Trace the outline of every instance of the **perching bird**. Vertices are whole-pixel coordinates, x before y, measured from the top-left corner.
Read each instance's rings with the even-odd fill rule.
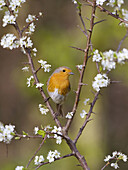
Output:
[[[61,67],[60,67],[55,70],[50,77],[47,82],[47,89],[48,93],[51,98],[57,105],[57,114],[60,115],[64,116],[63,112],[62,111],[62,105],[66,97],[70,90],[70,86],[69,77],[70,75],[74,75],[73,74],[70,68],[69,68],[65,66]]]

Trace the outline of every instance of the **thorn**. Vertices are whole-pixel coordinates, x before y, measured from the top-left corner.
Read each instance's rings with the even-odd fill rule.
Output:
[[[96,113],[92,111],[93,114],[97,114]]]
[[[119,25],[124,21],[120,21],[118,25]]]
[[[84,17],[88,20],[91,21],[88,17]]]
[[[123,82],[121,81],[110,81],[110,84],[121,83]]]
[[[22,62],[23,65],[30,65],[30,63],[28,62]]]
[[[89,29],[89,30],[86,31],[92,32],[93,31]]]
[[[77,50],[81,50],[79,51],[85,52],[87,50],[79,48],[78,47],[68,46]]]
[[[88,34],[78,25],[76,26],[83,32],[86,37],[88,37]]]
[[[94,13],[93,16],[93,17],[98,18]]]
[[[92,55],[89,55],[88,58],[89,59]]]
[[[44,98],[44,103],[45,103],[51,98],[49,97],[45,99]]]
[[[78,94],[78,91],[72,90],[77,94]]]
[[[41,65],[35,72],[36,75],[37,73],[41,68]]]
[[[88,119],[87,122],[89,122],[93,120],[94,119]]]
[[[89,85],[84,83],[80,83],[78,84],[82,86],[83,85]]]
[[[93,24],[93,26],[104,21],[108,21],[105,19],[98,21]]]
[[[78,166],[82,166],[79,164],[75,165]]]
[[[119,17],[119,15],[116,9],[116,16]]]

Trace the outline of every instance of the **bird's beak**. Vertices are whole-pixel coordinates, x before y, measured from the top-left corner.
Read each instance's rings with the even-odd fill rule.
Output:
[[[74,73],[73,72],[69,72],[70,75],[74,75]]]

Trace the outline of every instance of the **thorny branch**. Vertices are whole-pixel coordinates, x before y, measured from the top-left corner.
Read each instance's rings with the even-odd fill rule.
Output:
[[[39,147],[36,151],[32,157],[29,161],[27,165],[26,166],[27,169],[29,165],[34,158],[41,148],[47,138],[47,135],[45,135],[45,136],[41,143]]]
[[[120,42],[117,49],[117,51],[118,53],[120,49],[122,44],[124,41],[128,36],[128,29],[125,35]]]
[[[72,153],[70,154],[68,154],[63,156],[56,159],[55,160],[55,161],[63,159],[69,157],[74,156],[74,154]],[[35,170],[39,169],[40,167],[44,165],[49,164],[49,162],[44,162],[42,163],[35,168]]]
[[[128,24],[128,21],[125,20],[120,17],[119,16],[118,14],[114,14],[106,9],[99,5],[97,5],[97,9],[98,8],[102,11],[100,12],[104,12],[113,17],[116,19],[117,19],[121,22],[119,23],[124,23]],[[89,0],[83,0],[86,2],[92,6],[93,6],[93,2],[92,2]]]
[[[100,93],[101,92],[97,92],[95,95],[93,102],[90,104],[90,108],[85,120],[77,135],[77,136],[74,141],[76,144],[83,131],[85,127],[88,122],[91,115],[92,112],[93,114],[93,108],[98,98],[98,96]]]
[[[72,119],[69,119],[66,124],[64,128],[65,132],[67,133],[70,127],[76,112],[79,101],[81,90],[82,86],[81,84],[83,83],[83,79],[85,70],[86,67],[85,67],[87,64],[89,51],[91,42],[92,33],[94,25],[94,21],[96,8],[96,0],[94,0],[93,3],[92,8],[92,12],[91,16],[90,25],[89,34],[88,34],[86,46],[84,58],[83,65],[82,69],[80,73],[79,83],[77,84],[79,84],[77,90],[76,96],[74,104],[73,109],[72,108],[73,115]]]
[[[51,106],[48,100],[47,99],[47,98],[43,90],[43,88],[38,88],[42,97],[43,97],[44,101],[46,101],[46,104],[50,111],[58,127],[62,127],[61,123],[60,122],[56,116],[54,111]],[[33,61],[31,56],[31,52],[30,49],[26,49],[27,54],[31,69],[32,73],[34,77],[34,79],[36,84],[39,83],[39,82],[36,72]]]

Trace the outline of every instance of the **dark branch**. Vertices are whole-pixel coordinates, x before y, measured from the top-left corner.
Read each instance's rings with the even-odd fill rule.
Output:
[[[76,139],[75,137],[74,143],[78,143],[77,142],[83,131],[86,125],[91,119],[89,119],[91,115],[92,112],[93,114],[93,109],[96,102],[98,98],[98,96],[100,93],[101,92],[97,92],[95,95],[93,102],[91,103],[89,111],[83,124],[78,133]]]
[[[116,19],[117,19],[121,22],[119,23],[124,23],[128,24],[128,21],[124,20],[125,19],[120,18],[118,14],[114,14],[106,9],[99,5],[97,5],[97,9],[98,8],[103,12],[104,12],[113,17]],[[92,6],[93,6],[93,2],[92,2],[89,0],[83,0],[86,2]]]
[[[125,35],[120,42],[117,49],[117,51],[118,53],[120,49],[122,44],[124,41],[128,36],[128,29]]]
[[[95,25],[102,22],[106,21],[106,19],[105,19],[98,21],[93,24]]]
[[[74,156],[74,154],[72,153],[70,154],[68,154],[56,159],[55,160],[55,161],[63,159],[69,157]],[[44,162],[42,163],[35,168],[35,170],[39,169],[41,166],[48,164],[51,164],[48,162]]]
[[[85,49],[82,49],[77,47],[69,46],[70,47],[83,52],[85,53]]]
[[[47,138],[47,135],[45,135],[45,136],[41,143],[39,147],[36,151],[32,157],[29,161],[27,165],[26,166],[27,169],[29,165],[34,158],[41,148]]]
[[[69,127],[70,127],[72,122],[78,106],[80,95],[82,87],[81,83],[83,83],[83,79],[85,70],[86,67],[85,67],[87,64],[89,51],[91,42],[92,33],[94,25],[94,21],[96,8],[96,0],[94,0],[93,3],[92,7],[92,11],[90,23],[90,31],[88,36],[87,39],[86,47],[85,52],[84,58],[83,65],[82,69],[80,73],[80,77],[79,79],[77,91],[74,105],[72,110],[73,114],[73,115],[72,119],[69,119],[66,124],[64,128],[66,134],[68,131]]]

